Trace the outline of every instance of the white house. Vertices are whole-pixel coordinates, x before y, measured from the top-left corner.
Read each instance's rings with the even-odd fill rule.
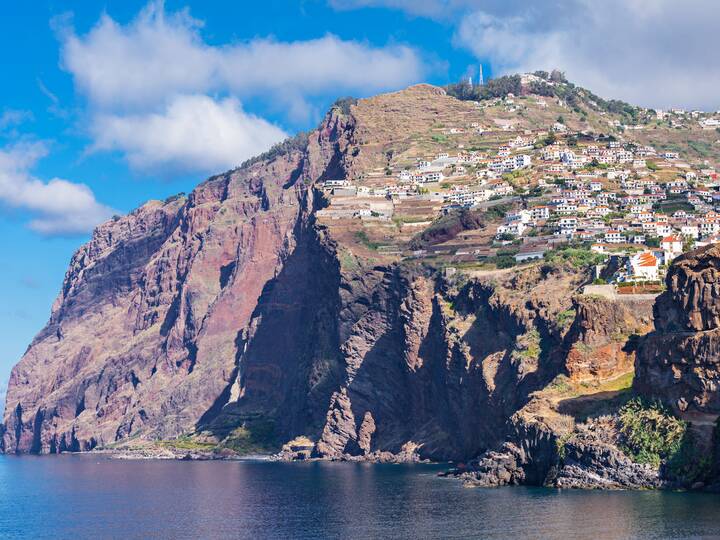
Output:
[[[674,235],[670,235],[663,238],[661,242],[661,248],[665,253],[665,257],[667,261],[671,261],[678,256],[683,253],[683,242],[682,238]]]
[[[531,216],[533,220],[547,220],[550,216],[550,211],[549,207],[545,206],[539,206],[531,208]]]
[[[607,243],[613,244],[626,243],[626,237],[619,232],[621,231],[615,230],[608,230],[604,235],[604,241]]]
[[[699,228],[697,224],[686,224],[681,226],[681,230],[680,231],[683,236],[691,238],[698,239],[700,234]]]
[[[627,264],[628,277],[634,280],[651,281],[655,281],[659,279],[659,261],[651,251],[643,251],[630,257]]]

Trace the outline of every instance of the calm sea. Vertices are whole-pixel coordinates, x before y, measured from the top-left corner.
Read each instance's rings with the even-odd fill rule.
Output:
[[[206,538],[365,538],[720,538],[720,496],[656,492],[602,492],[560,491],[536,488],[465,489],[457,481],[435,477],[440,466],[418,465],[379,465],[336,463],[211,462],[123,461],[94,456],[19,457],[1,456],[0,461],[0,538]]]

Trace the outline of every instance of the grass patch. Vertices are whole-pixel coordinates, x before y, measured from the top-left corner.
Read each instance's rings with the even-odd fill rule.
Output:
[[[355,232],[355,239],[369,249],[374,251],[378,249],[381,244],[374,242],[370,240],[367,234],[364,230]]]
[[[229,449],[241,454],[267,453],[277,451],[278,447],[275,423],[271,420],[261,419],[254,420],[245,422],[242,426],[235,428],[222,442],[220,447]]]
[[[159,445],[163,447],[179,450],[196,451],[210,451],[214,449],[216,445],[212,443],[199,441],[188,435],[184,435],[172,440],[160,441]]]

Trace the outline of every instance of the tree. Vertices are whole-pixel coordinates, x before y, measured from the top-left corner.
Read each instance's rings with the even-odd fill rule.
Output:
[[[554,69],[550,74],[550,80],[554,82],[558,82],[562,83],[567,82],[564,72],[561,71],[557,69]]]

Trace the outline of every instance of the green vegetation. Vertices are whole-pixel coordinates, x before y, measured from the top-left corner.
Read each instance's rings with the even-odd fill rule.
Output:
[[[556,321],[558,326],[563,329],[567,328],[571,325],[574,320],[576,316],[576,310],[572,309],[568,309],[558,313]]]
[[[168,197],[164,200],[164,204],[169,204],[176,201],[184,199],[186,197],[186,193],[184,192],[180,192],[176,194]]]
[[[685,197],[681,195],[670,195],[667,199],[659,203],[653,205],[653,209],[667,213],[673,213],[681,210],[689,213],[694,211],[693,206],[689,203],[687,201]]]
[[[240,168],[245,168],[262,161],[269,161],[281,156],[296,152],[304,152],[308,144],[309,133],[301,131],[294,136],[286,139],[272,146],[268,151],[251,158],[242,163]]]
[[[561,374],[557,376],[548,384],[547,389],[553,392],[561,394],[566,394],[572,390],[572,385],[569,378],[565,374]]]
[[[353,97],[349,96],[337,99],[333,104],[331,108],[337,108],[345,115],[349,115],[351,111],[351,107],[357,104],[358,99]]]
[[[233,430],[222,442],[221,448],[226,448],[234,451],[240,454],[265,453],[277,450],[278,446],[275,430],[275,425],[272,420],[260,419],[254,419]]]
[[[518,338],[516,348],[512,353],[512,357],[517,360],[538,360],[541,353],[541,337],[537,329],[533,328]]]
[[[689,147],[701,157],[706,158],[712,157],[714,153],[713,148],[711,144],[704,141],[698,140],[689,140],[687,143]]]
[[[504,219],[505,215],[508,213],[511,207],[509,204],[498,204],[487,209],[484,214],[487,219],[491,221]]]
[[[545,253],[545,260],[551,264],[570,263],[573,267],[578,268],[588,267],[603,263],[607,259],[605,255],[593,252],[589,249],[582,247],[577,247],[563,246],[559,248]]]
[[[521,75],[512,75],[508,76],[504,76],[489,80],[484,86],[471,86],[466,80],[459,83],[447,85],[445,89],[448,94],[458,99],[479,101],[484,99],[495,98],[503,98],[510,94],[518,95],[522,92]]]
[[[623,442],[622,449],[627,454],[636,462],[649,464],[657,467],[663,461],[674,455],[680,448],[687,429],[685,422],[674,417],[670,411],[657,401],[647,402],[639,398],[634,398],[624,405],[619,412],[620,434]]]
[[[338,252],[338,258],[340,262],[341,266],[344,270],[351,271],[357,270],[360,266],[356,258],[349,250],[345,249],[340,249]]]
[[[556,439],[555,444],[556,442],[556,447],[558,458],[562,461],[566,458],[566,445],[569,440],[572,436],[572,431],[562,435]]]
[[[675,416],[658,401],[646,401],[640,398],[633,398],[619,410],[619,422],[622,450],[636,462],[649,464],[656,467],[665,462],[671,477],[688,482],[693,482],[706,476],[710,470],[710,459],[701,455],[688,424]]]
[[[363,230],[355,232],[355,239],[369,249],[373,250],[377,250],[380,246],[380,244],[376,242],[371,241],[365,231]]]
[[[198,441],[190,435],[184,435],[175,439],[159,442],[159,445],[168,448],[172,448],[177,450],[198,451],[212,451],[216,445],[212,443]]]

